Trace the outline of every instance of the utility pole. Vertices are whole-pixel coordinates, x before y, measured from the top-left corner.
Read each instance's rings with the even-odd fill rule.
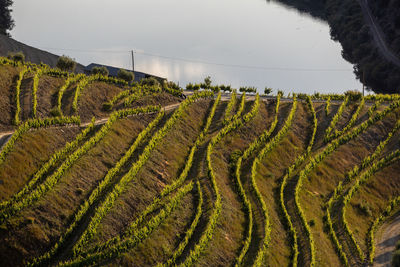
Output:
[[[364,98],[365,88],[365,73],[363,70],[363,83],[362,81],[363,85],[363,96]]]
[[[134,74],[135,72],[134,57],[134,52],[135,51],[131,50],[132,62],[132,68]]]

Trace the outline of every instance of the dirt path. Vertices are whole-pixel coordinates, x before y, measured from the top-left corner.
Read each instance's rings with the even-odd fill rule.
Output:
[[[392,253],[394,252],[396,244],[400,239],[400,213],[394,219],[384,224],[378,232],[376,242],[376,250],[374,262],[373,266],[380,267],[390,267],[391,265]]]
[[[400,67],[400,60],[388,47],[386,43],[384,34],[382,30],[379,25],[375,22],[374,18],[369,8],[368,1],[369,0],[359,0],[359,2],[363,12],[365,20],[371,31],[371,33],[376,44],[376,46],[380,49],[378,49],[385,58],[397,66]]]
[[[3,147],[11,137],[14,133],[14,131],[10,131],[6,132],[1,132],[0,135],[0,153]],[[179,106],[180,103],[175,103],[177,104],[172,104],[164,107],[162,108],[166,111],[169,111],[175,109]],[[95,121],[95,125],[101,125],[106,123],[108,119],[109,118],[102,118]],[[92,122],[86,122],[79,125],[82,127],[86,127]]]

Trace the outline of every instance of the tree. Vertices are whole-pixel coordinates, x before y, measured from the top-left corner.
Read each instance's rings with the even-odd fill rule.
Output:
[[[57,62],[56,67],[64,71],[69,71],[73,72],[75,70],[76,64],[75,60],[67,56],[64,55],[60,57],[59,58]]]
[[[265,87],[264,92],[265,95],[268,95],[272,93],[273,89],[268,87]]]
[[[131,82],[134,78],[134,73],[123,69],[119,69],[118,74],[117,72],[117,77],[124,80],[128,82]]]
[[[13,2],[12,0],[1,0],[0,3],[0,34],[11,36],[10,35],[8,32],[9,31],[15,26],[14,21],[11,17],[12,8],[11,10],[10,7],[12,6]]]
[[[239,90],[241,92],[251,93],[255,93],[257,92],[257,88],[255,87],[240,87]]]
[[[145,86],[147,86],[155,88],[161,88],[161,84],[160,83],[156,78],[152,77],[148,77],[148,78],[141,79],[140,84],[140,85]]]
[[[108,76],[109,75],[109,71],[108,70],[105,66],[100,66],[102,67],[94,67],[91,69],[91,73],[94,74],[100,74],[104,76]]]
[[[201,88],[206,90],[211,88],[211,82],[212,84],[211,77],[209,76],[207,76],[204,80],[203,84],[202,82],[200,86],[202,87]]]

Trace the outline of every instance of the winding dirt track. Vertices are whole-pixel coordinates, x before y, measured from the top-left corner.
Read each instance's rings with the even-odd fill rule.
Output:
[[[374,266],[379,267],[390,267],[391,263],[392,253],[394,252],[396,244],[400,239],[400,213],[394,219],[384,224],[379,231],[377,236],[376,247],[376,253],[374,261]]]

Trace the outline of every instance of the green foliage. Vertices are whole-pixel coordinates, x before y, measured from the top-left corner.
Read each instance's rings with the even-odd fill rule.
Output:
[[[227,117],[226,115],[223,122],[224,126],[225,125],[229,124],[231,121],[235,120],[241,116],[244,110],[245,106],[245,101],[246,95],[244,92],[241,97],[241,98],[238,110],[235,115]],[[228,105],[226,112],[230,111],[228,109],[231,109],[230,114],[234,106],[233,105],[235,104],[231,103],[231,102],[235,101],[236,103],[236,100],[233,100],[232,96],[230,101],[230,105],[228,102]],[[236,97],[236,91],[235,93],[235,99]]]
[[[212,138],[207,148],[206,160],[208,172],[208,177],[210,178],[212,187],[216,197],[209,219],[207,223],[206,228],[203,232],[198,242],[195,246],[191,251],[183,263],[178,266],[189,266],[193,265],[195,261],[197,261],[203,251],[207,248],[208,244],[211,239],[213,235],[214,230],[218,222],[219,217],[222,205],[221,201],[221,197],[217,183],[213,167],[212,166],[211,155],[216,144],[220,142],[227,134],[236,129],[240,127],[251,119],[257,114],[259,106],[259,96],[257,95],[256,99],[250,112],[243,117],[243,119],[239,118],[233,120]]]
[[[347,131],[352,128],[355,123],[361,112],[364,107],[365,103],[365,99],[361,97],[361,101],[356,110],[352,116],[350,120],[344,128],[340,131],[339,131],[335,129],[334,133],[333,133],[325,138],[325,140],[329,140],[328,141],[338,137]]]
[[[382,119],[400,106],[400,102],[393,102],[390,106],[383,111],[370,118],[358,126],[348,131],[338,138],[329,143],[325,148],[310,159],[310,161],[299,174],[299,179],[298,183],[296,187],[296,191],[299,191],[301,187],[303,182],[311,171],[325,158],[338,148],[339,146],[344,144],[348,142],[356,137],[363,132],[372,125],[378,121]],[[340,253],[341,258],[347,265],[347,258],[342,256],[345,254],[342,252],[341,247],[337,240],[337,238],[332,228],[332,223],[330,219],[329,212],[328,208],[327,221],[329,227],[331,236],[334,241],[336,248]],[[307,234],[312,241],[312,235],[305,217],[300,205],[297,192],[295,195],[295,200],[297,211],[301,217],[303,224],[307,230]],[[312,245],[311,255],[313,255],[315,262],[315,256]],[[337,190],[335,190],[335,195],[337,194]],[[328,201],[328,206],[330,205]]]
[[[127,81],[118,79],[111,77],[107,77],[100,74],[95,74],[97,75],[85,76],[79,80],[79,82],[76,88],[73,100],[72,107],[72,109],[76,114],[78,110],[78,101],[83,90],[91,83],[96,82],[94,81],[106,82],[106,83],[122,85],[127,85]]]
[[[32,97],[32,103],[33,101],[32,108],[32,114],[35,119],[37,116],[37,93],[39,82],[40,77],[43,75],[43,70],[38,68],[33,78],[33,82]]]
[[[94,75],[99,74],[103,76],[108,76],[109,74],[109,73],[108,69],[104,66],[101,66],[97,67],[93,67],[91,70],[91,74]]]
[[[61,117],[57,118],[48,118],[41,120],[35,119],[31,119],[26,121],[19,126],[10,139],[5,145],[2,149],[0,153],[0,165],[3,164],[5,159],[7,155],[14,147],[15,142],[25,133],[30,130],[33,129],[55,125],[80,124],[80,120],[79,117]]]
[[[93,237],[100,222],[111,208],[116,200],[124,190],[127,184],[134,179],[141,168],[147,161],[150,157],[151,153],[163,138],[175,124],[176,122],[183,114],[188,105],[200,98],[211,97],[214,93],[205,91],[200,93],[195,94],[183,101],[179,107],[159,131],[156,132],[146,146],[136,162],[131,167],[127,173],[121,178],[117,186],[115,186],[111,192],[106,196],[104,200],[97,208],[88,226],[74,247],[74,254],[78,255],[86,243]]]
[[[95,263],[99,263],[105,260],[110,259],[117,257],[135,247],[142,241],[146,238],[168,217],[177,206],[185,195],[186,195],[192,190],[194,185],[193,181],[184,186],[180,188],[173,198],[171,198],[168,204],[158,214],[148,221],[146,225],[140,229],[134,232],[131,237],[129,237],[117,243],[106,250],[102,250],[97,253],[93,253],[88,255],[83,258],[79,258],[70,262],[65,262],[60,265],[63,266],[74,266],[79,265],[83,266],[92,265]]]
[[[231,99],[230,100],[225,111],[224,120],[225,125],[226,123],[226,122],[230,121],[231,117],[232,119],[232,114],[231,114],[233,109],[236,104],[237,100],[237,95],[235,90],[231,95]]]
[[[325,111],[325,115],[328,116],[330,112],[331,100],[331,98],[330,95],[326,101]]]
[[[71,165],[75,162],[74,158],[78,158],[82,154],[88,151],[94,144],[99,142],[105,135],[111,127],[114,122],[127,116],[153,112],[159,112],[158,116],[139,134],[135,141],[125,154],[114,167],[109,170],[106,175],[96,188],[92,191],[90,195],[79,208],[68,228],[60,237],[57,243],[53,247],[53,248],[39,258],[34,259],[31,265],[38,265],[46,263],[61,247],[77,226],[89,209],[99,198],[103,192],[110,184],[113,178],[130,158],[137,148],[150,132],[159,122],[162,118],[164,114],[160,107],[152,106],[141,108],[120,110],[112,113],[106,124],[90,139],[83,146],[68,157],[68,160],[63,163],[67,162]],[[62,165],[59,169],[60,169],[64,166]],[[60,171],[57,170],[56,173]]]
[[[62,99],[63,95],[67,89],[68,89],[71,84],[78,82],[86,77],[82,74],[77,74],[79,75],[69,75],[65,83],[59,90],[57,100],[57,107],[53,110],[52,111],[52,115],[61,116],[63,115],[62,108]]]
[[[273,89],[268,87],[265,87],[264,92],[265,95],[268,95],[272,93]]]
[[[78,146],[88,135],[90,133],[94,130],[95,124],[93,119],[90,125],[76,137],[75,140],[70,143],[67,143],[65,147],[52,155],[50,159],[44,164],[40,168],[23,188],[16,194],[12,196],[10,200],[6,201],[0,203],[0,210],[6,209],[18,201],[22,201],[20,200],[31,191],[32,191],[37,184],[43,180],[46,174],[54,167],[56,163],[61,161],[65,159],[67,155],[73,152]],[[60,122],[64,123],[68,121],[58,119],[51,123],[57,123],[56,126]]]
[[[208,76],[204,79],[204,82],[200,84],[200,87],[203,89],[208,90],[206,89],[211,89],[211,82],[212,84],[211,78],[212,77]]]
[[[76,63],[75,60],[67,56],[63,55],[64,56],[59,57],[57,62],[56,67],[63,71],[75,72],[74,71],[76,67]]]
[[[156,87],[161,88],[161,84],[156,78],[152,77],[148,77],[148,78],[141,79],[139,83],[140,85],[150,87]]]
[[[255,87],[240,87],[239,90],[240,92],[245,93],[245,92],[248,93],[257,93],[257,88]]]
[[[262,195],[259,190],[256,180],[257,171],[257,167],[263,159],[272,149],[278,145],[281,140],[285,137],[291,126],[294,118],[297,107],[297,99],[295,95],[294,95],[292,108],[283,126],[280,130],[262,149],[254,160],[252,165],[251,172],[251,182],[252,188],[256,195],[258,201],[261,205],[264,222],[264,234],[261,246],[258,250],[253,266],[262,266],[266,251],[269,245],[271,228],[270,218],[269,218],[267,206],[264,200]]]
[[[353,102],[360,101],[362,98],[363,97],[361,92],[354,90],[349,90],[344,93],[345,96],[349,98],[349,101]]]
[[[16,91],[15,95],[16,109],[14,119],[14,123],[15,125],[19,125],[20,123],[20,116],[21,108],[20,103],[21,85],[24,76],[29,70],[28,68],[24,66],[22,70],[20,71],[18,79],[16,83]]]
[[[123,80],[129,83],[130,82],[134,80],[134,73],[126,70],[124,69],[119,69],[118,74],[117,72],[117,76],[118,78]]]
[[[249,146],[242,154],[236,153],[236,156],[231,156],[232,160],[232,164],[236,165],[234,175],[237,188],[239,196],[242,201],[246,215],[248,223],[246,231],[246,237],[242,247],[239,255],[236,259],[235,266],[241,266],[244,258],[250,246],[253,229],[253,219],[251,203],[247,197],[245,191],[241,182],[241,172],[242,162],[247,159],[251,154],[262,146],[263,146],[270,136],[275,129],[278,122],[278,112],[275,113],[275,118],[269,129],[264,131],[262,135],[261,135],[253,142]],[[275,110],[278,111],[280,103],[280,95],[277,98]]]
[[[332,132],[335,129],[336,125],[338,122],[343,113],[345,108],[349,101],[349,97],[347,95],[344,101],[343,101],[334,117],[332,119],[330,125],[327,129],[325,133],[325,137],[324,138],[325,142],[327,142],[331,140]]]

